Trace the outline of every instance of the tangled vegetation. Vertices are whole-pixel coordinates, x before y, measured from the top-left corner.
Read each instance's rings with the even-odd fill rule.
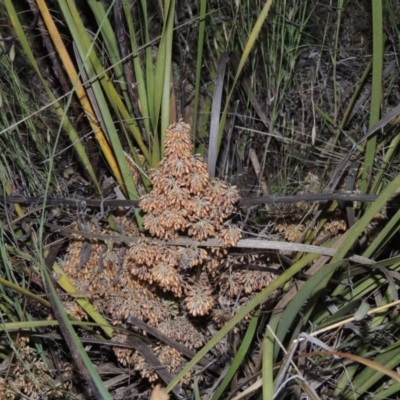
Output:
[[[128,399],[139,398],[254,399],[396,399],[400,390],[398,313],[400,212],[398,207],[399,169],[399,6],[395,0],[315,1],[157,1],[88,0],[22,1],[3,0],[0,11],[0,399]]]

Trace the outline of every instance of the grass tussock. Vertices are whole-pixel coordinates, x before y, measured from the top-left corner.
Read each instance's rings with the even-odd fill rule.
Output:
[[[259,1],[248,2],[206,1],[50,1],[16,2],[5,0],[0,15],[0,399],[122,399],[139,398],[254,399],[396,399],[400,391],[398,318],[399,258],[397,247],[400,213],[398,208],[399,98],[399,35],[397,2]],[[374,194],[373,201],[334,200],[336,193]],[[252,198],[296,195],[296,202],[260,204]],[[136,206],[104,207],[106,199],[133,200]],[[331,194],[331,201],[308,201],[320,193]],[[96,208],[86,202],[91,199],[101,199]],[[60,199],[58,206],[50,205],[49,198]],[[26,197],[17,203],[14,196]]]

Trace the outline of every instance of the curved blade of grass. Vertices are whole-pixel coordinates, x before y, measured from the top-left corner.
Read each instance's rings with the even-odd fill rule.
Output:
[[[348,290],[348,294],[342,292],[346,291],[334,290],[336,291],[330,296],[335,299],[337,295],[344,301],[355,298],[359,299],[368,297],[377,289],[378,289],[387,283],[387,280],[383,277],[376,274],[369,274],[366,278],[362,279],[352,290]],[[389,286],[379,308],[367,311],[369,315],[376,314],[368,325],[368,329],[371,329],[383,323],[383,319],[387,317],[389,307],[395,306],[399,302],[390,302],[393,297],[392,290]],[[348,385],[349,381],[353,382],[353,377],[359,368],[356,366],[349,366],[346,370],[346,372],[336,384],[335,395],[339,396]],[[382,267],[386,266],[390,268],[397,269],[399,268],[398,262],[397,265],[394,257],[393,259],[384,261],[382,263]],[[359,355],[366,355],[370,350],[367,342],[363,346],[358,348]],[[345,323],[353,321],[353,317],[347,321],[345,320],[340,323],[341,325]],[[390,263],[394,265],[385,265]],[[321,327],[325,325],[326,324],[322,324]]]
[[[384,206],[384,205],[391,195],[399,188],[400,182],[400,176],[397,176],[388,186],[382,193],[374,203],[368,208],[363,216],[353,227],[355,228],[355,232],[353,232],[353,237],[358,237],[366,227],[372,219]],[[337,386],[338,390],[335,392],[339,393],[339,389],[340,390],[345,387],[349,375],[355,374],[355,369],[351,369],[353,370],[347,372],[338,383]],[[350,240],[339,249],[337,254],[333,258],[342,256],[346,254],[353,242],[354,241]],[[361,285],[359,283],[355,289],[360,289]],[[372,286],[374,284],[371,279],[370,281]],[[353,292],[351,295],[353,298]]]
[[[274,350],[275,336],[273,331],[268,324],[267,328],[267,332],[263,340],[262,345],[262,396],[263,400],[272,400],[274,397],[274,371],[273,367],[274,363]]]
[[[59,322],[56,320],[31,320],[29,321],[21,321],[1,323],[0,326],[0,331],[8,331],[6,332],[16,331],[41,327],[49,327],[59,326]],[[92,330],[93,327],[96,328],[100,326],[96,323],[89,322],[85,322],[78,320],[74,320],[70,316],[71,320],[70,321],[71,325],[77,326],[84,329],[88,330]]]
[[[80,140],[79,136],[68,119],[66,118],[66,114],[61,105],[49,87],[46,81],[41,74],[32,51],[18,17],[11,0],[5,0],[5,4],[16,34],[29,61],[36,72],[46,92],[54,105],[54,108],[64,128],[68,133],[70,140],[74,147],[83,166],[87,170],[99,193],[101,194],[101,190],[90,161]]]
[[[91,80],[92,85],[96,82],[100,81],[101,86],[104,90],[105,96],[117,114],[120,114],[124,122],[129,128],[138,146],[145,158],[149,161],[149,152],[146,146],[143,142],[140,132],[135,121],[129,113],[118,92],[109,78],[103,65],[98,58],[93,48],[94,44],[89,37],[84,27],[83,23],[75,6],[70,0],[67,0],[68,8],[64,0],[59,3],[65,13],[64,16],[70,28],[81,57],[84,62],[87,69],[87,73]],[[111,121],[109,127],[111,126]]]
[[[400,304],[400,300],[393,302],[386,302],[387,296],[385,296],[385,301],[378,307],[371,309],[367,312],[367,315],[371,315],[376,314],[381,320],[378,325],[385,324],[381,317],[381,315],[387,314],[391,308],[392,309]],[[317,330],[311,333],[312,336],[317,336],[327,331],[335,329],[348,323],[355,321],[354,314],[344,319],[342,319],[337,322],[333,321],[325,326],[322,323],[320,329]],[[395,317],[388,323],[397,325],[400,319],[400,317]],[[376,318],[376,315],[370,324],[370,328],[378,326],[375,322]],[[388,292],[386,290],[386,295]],[[388,317],[386,315],[384,318]]]
[[[50,308],[51,306],[49,302],[41,297],[18,285],[5,279],[0,277],[0,285],[4,285],[3,286],[15,291],[16,292],[21,294],[41,304],[45,307]]]
[[[400,208],[391,219],[382,228],[379,233],[368,247],[362,255],[369,258],[377,251],[383,248],[388,241],[399,231],[400,227]]]
[[[170,122],[170,100],[171,86],[172,64],[172,49],[175,5],[175,0],[165,0],[163,13],[165,17],[163,29],[158,50],[154,79],[153,105],[154,109],[155,120],[154,133],[158,131],[160,123],[161,137],[155,133],[152,151],[152,165],[155,165],[163,155],[162,142],[163,144],[165,132]]]
[[[392,165],[393,161],[398,154],[398,151],[400,143],[400,134],[397,134],[392,140],[390,144],[387,146],[387,150],[384,155],[384,158],[382,162],[381,167],[377,175],[370,191],[372,193],[378,193],[382,185],[382,182],[389,169]]]
[[[245,357],[252,342],[255,333],[257,328],[257,324],[259,319],[259,315],[253,315],[247,328],[246,333],[238,350],[233,360],[229,369],[214,394],[211,400],[218,400],[221,396],[231,380],[237,372]]]
[[[164,10],[166,17],[165,26],[161,40],[159,51],[162,52],[164,62],[163,65],[164,67],[162,72],[164,76],[162,88],[161,119],[161,143],[164,143],[165,132],[172,121],[170,121],[170,110],[174,105],[170,105],[171,90],[172,84],[171,80],[172,76],[172,49],[174,28],[175,6],[175,0],[165,0],[165,5]],[[161,148],[161,158],[163,155],[163,148]],[[155,93],[156,96],[160,94]]]
[[[383,385],[382,388],[374,392],[374,399],[377,400],[385,400],[393,397],[390,397],[400,392],[400,383],[396,382],[395,382],[389,385]]]
[[[335,298],[340,298],[343,302],[357,300],[369,295],[373,291],[377,289],[381,285],[388,282],[384,275],[380,272],[374,272],[369,274],[365,277],[360,280],[355,287],[349,288],[347,287],[345,291],[336,288],[330,297]],[[322,314],[320,317],[315,320],[315,323],[321,323],[324,319],[328,317],[329,313],[327,312],[326,314]]]
[[[317,325],[318,329],[322,329],[327,326],[329,326],[344,320],[350,317],[361,303],[363,299],[355,299],[346,304],[342,307],[339,308],[338,311],[326,317],[320,317],[320,321],[321,320],[325,321],[322,323]]]
[[[374,202],[373,202],[360,219],[351,229],[351,234],[345,242],[341,246],[333,257],[331,262],[337,261],[343,259],[350,250],[354,244],[357,239],[362,233],[378,212],[382,210],[391,197],[400,187],[400,174],[397,177],[393,179]]]
[[[369,325],[370,329],[374,329],[384,325],[388,326],[387,322],[393,323],[397,325],[397,324],[392,317],[392,310],[396,303],[400,303],[400,300],[394,302],[393,299],[391,288],[387,288],[387,289],[382,297],[382,300],[377,308],[377,312],[375,308],[368,310],[368,315],[373,314],[371,312],[376,311],[372,320]]]
[[[300,281],[296,286],[291,288],[279,302],[275,307],[280,311],[278,311],[272,315],[269,322],[270,329],[273,333],[277,331],[278,325],[282,323],[282,317],[281,319],[282,310],[286,308],[289,303],[298,302],[295,300],[298,293],[298,288],[303,286],[305,283]],[[307,271],[308,274],[313,275],[319,270],[324,267],[329,258],[325,257],[321,257]],[[337,252],[336,248],[340,246],[346,240],[349,235],[349,231],[348,231],[333,243],[334,244],[330,243],[331,247],[336,250],[335,255]],[[273,361],[275,361],[278,355],[280,349],[277,343],[274,345],[273,356]],[[273,337],[270,337],[270,341],[266,342],[267,347],[273,344]],[[290,313],[291,321],[287,321],[284,323],[291,323],[296,316]],[[298,262],[304,263],[309,257],[302,257]],[[277,336],[278,340],[283,343],[284,337]],[[266,331],[266,335],[270,335],[270,333]],[[303,305],[305,303],[300,303]]]
[[[380,356],[377,357],[374,361],[352,354],[342,352],[330,351],[318,351],[302,355],[302,357],[308,357],[316,355],[323,355],[336,356],[346,358],[364,365],[370,368],[369,370],[381,376],[386,375],[398,382],[400,382],[400,375],[393,371],[389,368],[381,363],[377,361]],[[400,342],[398,342],[391,346],[390,351],[397,351],[398,358],[400,358],[400,354],[399,350]],[[389,359],[389,352],[382,356]],[[354,386],[360,388],[361,386],[356,385],[354,381]],[[365,394],[365,391],[359,391],[364,394]]]
[[[148,103],[148,107],[151,124],[153,131],[151,134],[154,135],[157,123],[156,121],[157,117],[154,101],[155,97],[155,77],[153,67],[153,59],[152,48],[150,44],[150,36],[148,15],[147,8],[147,0],[141,0],[142,12],[143,19],[142,20],[142,28],[144,36],[145,43],[149,43],[148,44],[145,49],[145,67],[146,87]]]
[[[353,245],[355,241],[365,229],[370,222],[374,217],[385,205],[388,200],[400,186],[400,174],[388,186],[378,198],[365,213],[361,219],[346,233],[346,240],[343,240],[342,243],[336,253],[331,260],[331,264],[336,265],[335,263],[342,260],[346,255]],[[283,326],[291,323],[291,321],[297,316],[291,312],[290,316],[281,319],[281,314],[272,317],[270,323],[272,329],[278,327],[278,324]],[[283,342],[286,331],[283,327],[279,330],[278,338]],[[269,337],[269,342],[266,343],[265,350],[269,352],[264,354],[269,354],[272,337]],[[274,359],[279,352],[279,348],[275,346]],[[292,303],[299,303],[296,301],[292,300]]]
[[[339,275],[338,279],[343,281],[344,283],[337,286],[331,295],[332,298],[336,297],[340,297],[341,300],[345,302],[354,300],[354,299],[364,295],[370,290],[368,285],[371,285],[371,290],[376,290],[376,284],[379,284],[382,274],[377,272],[378,273],[369,274],[363,278],[359,281],[356,287],[349,287],[348,283],[349,284],[352,278],[361,273],[361,270],[351,270]],[[399,261],[400,257],[399,256],[388,259],[380,261],[374,264],[379,268],[387,268],[390,270],[397,271],[399,268]]]
[[[341,301],[347,301],[351,302],[355,300],[361,300],[364,296],[368,295],[381,285],[388,282],[387,276],[391,271],[383,271],[384,266],[380,266],[378,262],[375,266],[375,268],[380,270],[364,278],[364,281],[358,282],[356,287],[352,287],[351,289],[346,289],[350,292],[347,297],[345,293],[340,292],[336,289],[330,297],[335,298],[340,294]],[[296,316],[296,314],[292,312],[287,315],[285,311],[292,309],[296,309],[296,305],[301,301],[303,305],[307,299],[300,297],[296,296],[280,317],[279,327],[277,331],[277,336],[283,340],[282,335],[285,335],[286,330],[289,329],[290,323]],[[321,316],[313,321],[314,325],[324,322],[321,326],[326,326],[326,318],[330,316],[328,311]],[[304,311],[303,318],[306,322],[310,313],[310,308],[314,307],[316,299],[312,302],[308,302],[307,307]],[[327,274],[327,276],[322,276],[319,286],[319,290],[322,290],[327,283],[331,274]],[[396,295],[398,293],[393,293],[393,286],[392,289],[392,294]],[[325,271],[326,266],[325,265],[322,271]],[[383,278],[380,272],[384,273]],[[304,285],[304,286],[308,284],[308,280]],[[345,305],[342,312],[346,309]],[[298,294],[303,290],[301,288]],[[277,355],[277,349],[276,351],[275,356]],[[331,319],[336,317],[332,316]]]

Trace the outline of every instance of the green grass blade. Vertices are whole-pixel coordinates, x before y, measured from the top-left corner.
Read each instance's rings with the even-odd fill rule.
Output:
[[[394,397],[390,397],[392,396],[399,393],[400,391],[400,383],[396,382],[395,382],[388,385],[383,385],[383,387],[375,392],[374,393],[374,399],[377,400],[386,400]],[[398,399],[398,394],[397,397]]]
[[[170,102],[171,86],[172,64],[172,53],[173,31],[175,0],[170,1],[165,0],[164,5],[164,25],[158,50],[155,72],[154,83],[154,96],[153,100],[154,108],[154,112],[156,124],[154,130],[156,133],[160,129],[161,137],[155,136],[153,146],[152,164],[155,165],[163,155],[162,144],[164,140],[164,134],[170,122]]]
[[[262,395],[262,400],[274,400],[274,381],[273,377],[274,353],[274,349],[275,337],[268,324],[266,334],[262,343],[262,388],[263,386]]]
[[[251,346],[254,335],[256,333],[257,325],[259,319],[259,315],[253,315],[247,328],[246,333],[238,350],[236,354],[228,371],[213,395],[212,400],[218,400],[221,396],[227,387],[229,383],[237,372],[247,353],[250,346]]]
[[[123,0],[122,3],[125,17],[127,22],[132,51],[133,63],[135,73],[135,77],[137,82],[137,89],[139,97],[140,105],[143,121],[146,131],[146,132],[149,137],[151,132],[150,123],[149,113],[148,106],[148,100],[147,96],[148,91],[145,82],[139,55],[138,51],[138,47],[136,37],[136,32],[133,21],[130,7],[132,7],[127,0]]]
[[[382,86],[383,60],[384,47],[383,26],[383,20],[382,1],[372,1],[372,14],[373,30],[372,28],[373,46],[372,73],[372,89],[371,104],[369,126],[371,128],[379,121],[382,102]],[[369,139],[367,143],[362,177],[360,185],[360,189],[361,193],[366,193],[369,185],[369,178],[373,170],[376,147],[377,139],[376,135],[375,135]]]
[[[368,247],[363,254],[364,257],[370,258],[378,251],[383,248],[388,241],[399,231],[400,227],[400,209],[396,213],[382,228],[371,244]]]
[[[159,51],[161,50],[164,55],[164,76],[162,88],[161,120],[161,142],[164,143],[164,135],[169,125],[172,121],[170,119],[170,107],[175,106],[170,104],[171,92],[171,87],[173,84],[171,80],[172,76],[172,49],[174,29],[175,5],[175,0],[166,0],[165,3],[166,22]],[[164,154],[162,149],[161,156]]]
[[[95,310],[92,304],[86,299],[84,297],[78,296],[75,300],[82,308],[86,312],[88,316],[100,326],[107,336],[111,338],[114,330],[107,322],[105,318],[101,315],[99,311]],[[54,263],[53,268],[58,277],[57,283],[68,293],[75,296],[79,293],[73,285],[69,278],[56,262]]]
[[[377,214],[383,209],[393,194],[397,191],[400,186],[400,175],[398,175],[385,189],[374,202],[373,202],[360,219],[351,229],[351,236],[349,236],[348,240],[344,242],[335,255],[332,259],[332,262],[337,261],[343,259],[354,244],[357,239],[362,233],[375,216]]]
[[[374,384],[375,384],[385,375],[380,371],[376,370],[368,366],[355,376],[351,384],[356,390],[351,392],[349,395],[341,397],[344,399],[356,399],[368,392]],[[400,364],[400,351],[399,353],[400,342],[396,342],[384,350],[380,350],[379,354],[373,359],[373,361],[391,370]]]
[[[153,136],[157,125],[158,114],[156,112],[154,101],[155,97],[155,78],[153,66],[153,59],[152,48],[150,44],[149,19],[148,21],[147,0],[141,0],[143,29],[144,39],[146,44],[145,51],[145,70],[146,86],[148,103],[148,107],[151,124],[153,131]]]

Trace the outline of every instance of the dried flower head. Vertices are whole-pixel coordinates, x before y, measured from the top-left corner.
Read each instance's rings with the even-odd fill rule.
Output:
[[[150,382],[155,382],[158,380],[158,376],[154,370],[147,362],[143,357],[136,352],[134,352],[130,360],[129,364],[133,366],[135,370],[139,372],[142,377],[147,379]]]
[[[213,237],[215,236],[216,232],[215,225],[210,221],[206,219],[203,219],[196,222],[191,223],[189,224],[188,235],[199,241],[202,241],[208,238]]]
[[[195,266],[202,264],[207,258],[207,251],[201,248],[197,247],[179,247],[177,254],[178,260],[178,265],[180,269],[186,270]]]
[[[281,223],[276,224],[275,229],[277,231],[281,233],[283,233],[284,239],[290,242],[295,242],[300,238],[303,233],[304,229],[304,226],[300,224],[283,222]]]
[[[219,239],[222,244],[226,247],[235,247],[242,235],[242,232],[240,228],[234,225],[229,225],[225,227],[220,231],[220,237]]]
[[[169,337],[181,343],[187,347],[191,349],[195,349],[203,346],[206,340],[204,336],[200,331],[195,328],[189,319],[185,316],[182,315],[175,318],[170,318],[166,319],[158,325],[158,330]]]
[[[175,134],[168,134],[164,142],[165,150],[165,155],[168,156],[184,155],[185,157],[191,156],[192,149],[192,145],[189,137],[185,135],[179,136]]]
[[[175,372],[181,364],[183,364],[185,361],[177,350],[171,347],[167,346],[161,346],[155,351],[161,363],[166,366],[166,369],[170,372]]]
[[[200,316],[208,314],[212,308],[214,304],[214,300],[212,296],[212,289],[207,277],[204,273],[202,273],[200,279],[196,282],[193,281],[193,284],[186,289],[186,297],[184,301],[187,308],[190,314],[194,316]]]
[[[218,328],[222,328],[229,320],[231,316],[230,317],[230,313],[225,309],[219,308],[218,309],[214,309],[212,313],[212,319]]]
[[[277,275],[272,273],[268,271],[264,271],[244,270],[239,273],[237,278],[240,285],[241,285],[242,289],[245,294],[251,294],[259,291],[270,284],[275,278],[276,280]]]
[[[187,176],[184,182],[185,186],[189,188],[191,194],[196,194],[201,193],[206,189],[209,182],[209,177],[207,173],[203,172],[194,171],[190,176]]]
[[[158,283],[161,288],[165,291],[172,291],[177,297],[181,297],[182,293],[182,289],[183,283],[181,276],[177,272],[175,268],[168,263],[162,262],[158,262],[152,269],[152,274],[154,281]]]
[[[129,365],[131,359],[134,352],[132,349],[124,347],[113,346],[113,351],[116,356],[119,363],[125,367]],[[127,343],[127,339],[128,339],[127,335],[122,334],[118,334],[111,339],[112,342],[119,343]]]

